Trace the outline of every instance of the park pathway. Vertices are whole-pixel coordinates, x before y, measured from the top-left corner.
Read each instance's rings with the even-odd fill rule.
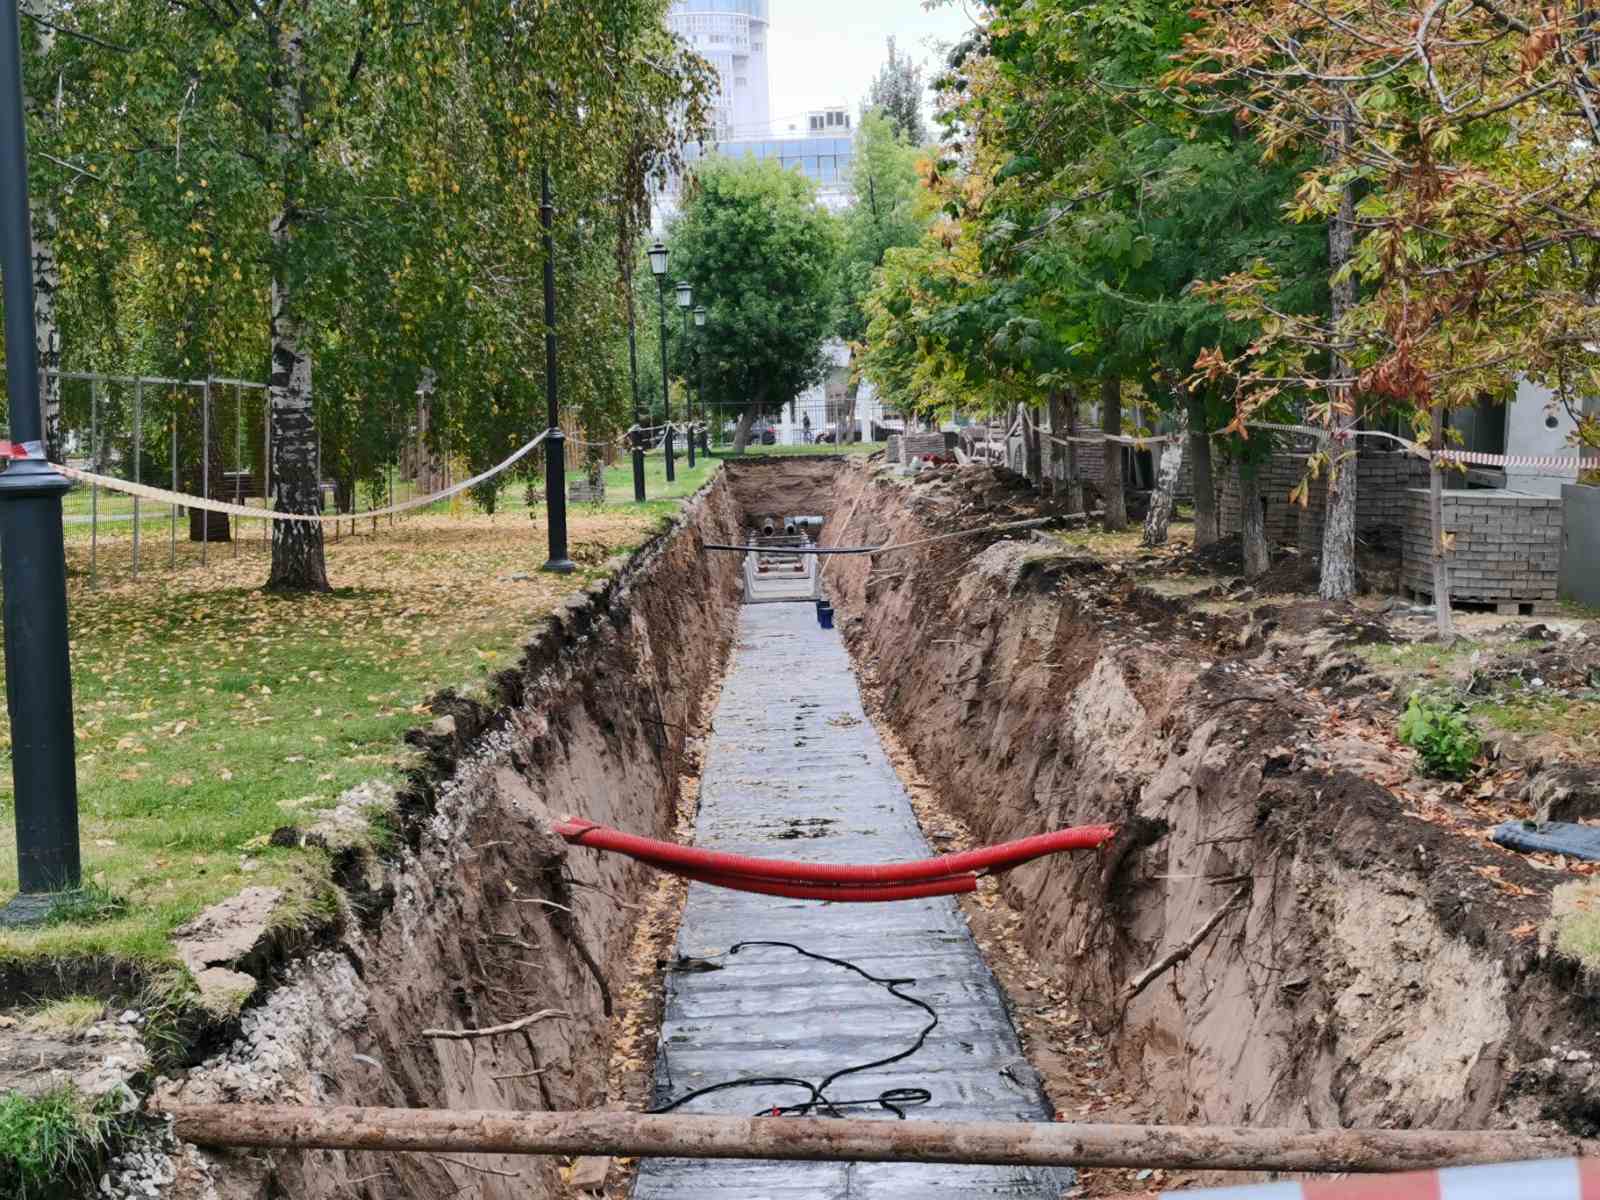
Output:
[[[998,985],[983,962],[959,908],[951,898],[872,904],[829,904],[733,892],[692,883],[677,943],[678,967],[668,974],[654,1101],[657,1106],[711,1084],[748,1076],[779,1075],[819,1081],[837,1069],[894,1055],[912,1046],[928,1015],[851,972],[780,947],[730,948],[738,942],[782,941],[855,964],[872,975],[915,978],[903,990],[931,1004],[939,1019],[922,1048],[901,1062],[841,1078],[827,1090],[833,1099],[875,1097],[888,1088],[926,1087],[932,1102],[905,1110],[907,1119],[1039,1121],[1052,1117],[1036,1075],[1023,1056]],[[734,659],[716,712],[701,790],[696,844],[727,851],[821,862],[894,862],[930,854],[905,793],[867,716],[838,632],[819,629],[811,604],[744,605]],[[1070,1172],[1031,1168],[652,1159],[642,1162],[634,1200],[782,1200],[859,1198],[958,1200],[997,1197],[1055,1200],[1071,1182]],[[808,1098],[800,1087],[763,1085],[716,1092],[693,1099],[677,1112],[745,1115]],[[846,1109],[848,1119],[896,1119],[892,1113],[874,1106]]]

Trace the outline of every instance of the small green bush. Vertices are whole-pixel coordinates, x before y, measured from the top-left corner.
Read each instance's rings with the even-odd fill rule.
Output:
[[[1463,779],[1471,773],[1482,751],[1482,741],[1456,705],[1417,693],[1411,696],[1397,729],[1399,741],[1419,751],[1425,773],[1435,777],[1450,779]]]
[[[68,1088],[37,1097],[26,1097],[16,1092],[0,1093],[0,1195],[18,1200],[53,1200],[73,1195],[98,1168],[113,1126],[112,1117],[86,1108],[80,1097]]]

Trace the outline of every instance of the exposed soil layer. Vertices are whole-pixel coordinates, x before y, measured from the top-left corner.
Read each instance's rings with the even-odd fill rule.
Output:
[[[634,1009],[651,1001],[628,977],[642,905],[656,883],[641,867],[620,856],[572,858],[548,827],[568,812],[657,837],[671,836],[678,819],[686,747],[728,653],[739,584],[734,556],[704,556],[698,542],[736,538],[741,517],[725,485],[717,480],[663,533],[611,577],[575,597],[530,638],[518,667],[496,676],[494,708],[448,694],[437,699],[433,728],[412,735],[429,760],[399,800],[399,844],[391,862],[355,862],[345,874],[347,909],[326,946],[283,966],[262,1003],[244,1014],[237,1041],[159,1091],[174,1102],[262,1102],[514,1109],[600,1109],[627,1074],[626,1062],[611,1062],[613,1017],[628,1040],[641,1038]],[[145,1181],[163,1182],[163,1195],[362,1200],[470,1194],[488,1200],[565,1195],[561,1163],[553,1159],[319,1152],[202,1154],[169,1145],[141,1147],[113,1168],[113,1191],[138,1196]],[[444,1040],[428,1033],[491,1028],[545,1009],[552,1014],[513,1035]]]
[[[1027,1051],[1066,1119],[1325,1125],[1544,1127],[1600,1132],[1596,987],[1549,946],[1550,889],[1573,876],[1488,845],[1482,829],[1524,797],[1424,789],[1390,731],[1401,696],[1353,652],[1395,639],[1397,616],[1181,578],[1169,565],[1107,561],[1033,533],[946,540],[887,555],[828,558],[824,583],[931,844],[948,851],[1077,823],[1120,822],[1125,832],[1105,855],[1057,856],[987,880],[965,908],[1014,1006]],[[344,863],[342,916],[319,939],[225,964],[270,979],[231,1043],[161,1091],[182,1102],[260,1101],[506,1109],[582,1109],[644,1102],[660,1009],[659,981],[646,978],[669,952],[683,890],[618,856],[570,855],[547,827],[568,812],[651,836],[684,838],[698,770],[696,745],[732,643],[740,560],[700,545],[736,541],[767,516],[824,516],[824,545],[876,545],[1050,513],[1017,476],[987,468],[935,469],[907,481],[860,459],[756,459],[730,464],[675,524],[606,582],[575,598],[531,638],[519,667],[496,678],[493,707],[443,694],[432,727],[412,736],[429,761],[402,796],[393,856]],[[108,1177],[111,1195],[233,1200],[444,1197],[532,1200],[572,1194],[561,1161],[487,1156],[201,1153],[157,1136],[122,1159]],[[1509,648],[1473,668],[1594,688],[1596,642]],[[771,825],[774,854],[800,858],[827,829],[795,820]],[[555,1012],[516,1034],[454,1041],[427,1032],[485,1029],[545,1009]],[[627,1174],[613,1168],[607,1190],[620,1197]],[[1529,758],[1514,773],[1554,769]]]
[[[1003,924],[1038,972],[1041,991],[1079,1012],[1110,1052],[1108,1093],[1142,1098],[1122,1111],[1170,1122],[1465,1127],[1557,1127],[1592,1136],[1600,1126],[1594,986],[1547,945],[1551,888],[1570,878],[1487,843],[1473,815],[1418,800],[1411,759],[1385,731],[1396,701],[1352,658],[1348,646],[1382,638],[1382,622],[1348,606],[1275,601],[1212,616],[1196,600],[1143,585],[1128,567],[1071,551],[1047,535],[947,540],[898,554],[834,559],[828,584],[857,661],[871,671],[882,712],[938,804],[986,844],[1076,823],[1118,821],[1125,832],[1109,854],[1046,859],[1000,876],[1000,897],[1024,918]],[[931,471],[908,481],[862,463],[841,473],[833,542],[874,543],[987,525],[1041,511],[1009,474],[980,467]],[[1187,958],[1156,971],[1170,953],[1193,946]],[[1099,1105],[1099,1120],[1120,1115],[1115,1105]]]

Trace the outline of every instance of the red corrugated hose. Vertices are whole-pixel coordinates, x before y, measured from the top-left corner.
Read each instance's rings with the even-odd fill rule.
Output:
[[[907,863],[880,865],[851,865],[799,862],[759,858],[691,847],[632,835],[578,818],[569,818],[553,827],[568,843],[624,854],[661,869],[718,886],[797,898],[860,902],[898,900],[973,891],[978,872],[1005,870],[1031,860],[1064,851],[1098,848],[1116,833],[1113,825],[1074,827],[986,848]]]

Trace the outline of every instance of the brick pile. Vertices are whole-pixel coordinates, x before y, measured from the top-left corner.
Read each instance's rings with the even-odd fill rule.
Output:
[[[1303,514],[1298,504],[1289,502],[1289,494],[1304,477],[1307,455],[1279,453],[1258,468],[1260,496],[1265,507],[1265,530],[1268,541],[1275,544],[1296,544]],[[1220,529],[1224,537],[1242,530],[1239,485],[1236,467],[1225,465],[1215,458],[1219,480],[1218,511]]]
[[[936,431],[925,433],[908,433],[899,438],[897,461],[904,465],[925,455],[944,455],[946,451],[946,438],[943,432]]]
[[[1357,532],[1365,537],[1395,547],[1399,546],[1407,521],[1408,489],[1429,486],[1429,466],[1423,459],[1398,451],[1363,451],[1358,459],[1357,502]],[[1303,552],[1320,553],[1324,529],[1328,482],[1325,470],[1309,484],[1308,507],[1300,513],[1299,546]]]
[[[1454,601],[1495,604],[1499,611],[1514,613],[1523,605],[1538,613],[1554,609],[1558,593],[1562,516],[1561,499],[1496,490],[1446,490],[1443,495],[1442,529],[1456,536],[1449,558],[1451,594]],[[1407,514],[1403,547],[1402,586],[1411,594],[1432,599],[1431,539],[1427,488],[1406,490]]]

